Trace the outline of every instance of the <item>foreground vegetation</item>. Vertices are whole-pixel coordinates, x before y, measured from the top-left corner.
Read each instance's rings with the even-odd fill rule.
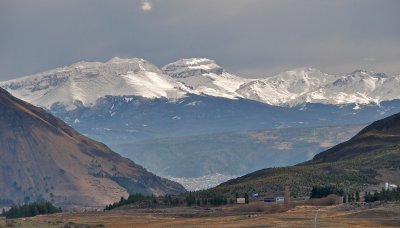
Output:
[[[246,205],[225,206],[216,208],[210,207],[208,208],[196,207],[189,209],[185,207],[179,207],[172,210],[169,208],[158,208],[157,210],[141,209],[129,210],[119,213],[115,211],[111,213],[105,212],[77,213],[67,213],[60,215],[50,215],[38,216],[26,219],[8,220],[0,220],[0,227],[16,227],[27,228],[38,227],[42,228],[79,227],[156,227],[160,228],[169,227],[250,227],[265,227],[267,223],[271,227],[314,227],[315,215],[317,210],[316,206],[297,207],[283,213],[275,210],[271,212],[267,210],[261,213],[255,210],[244,210],[257,206],[251,203]],[[397,227],[400,221],[400,203],[389,203],[385,204],[375,204],[372,208],[368,206],[364,207],[354,206],[355,210],[349,209],[350,205],[343,208],[344,204],[333,207],[319,206],[317,227],[354,227],[355,223],[359,227]],[[262,203],[266,208],[267,204]]]
[[[36,203],[31,203],[20,205],[12,205],[10,209],[7,211],[3,210],[1,216],[3,216],[7,218],[13,218],[30,217],[38,215],[46,214],[50,214],[62,212],[62,209],[56,207],[49,202],[34,202]]]
[[[219,206],[228,204],[232,204],[236,202],[236,198],[227,198],[221,195],[212,194],[203,195],[200,190],[199,192],[191,192],[177,196],[173,195],[159,196],[160,197],[141,195],[143,194],[135,194],[131,195],[127,198],[122,197],[119,201],[109,205],[104,208],[104,210],[110,210],[127,205],[131,205],[136,204],[137,207],[156,207],[165,206],[169,207],[174,206],[191,206],[195,205],[200,206]],[[249,198],[248,194],[245,194],[241,197],[245,198],[245,202],[248,203],[249,202]],[[239,197],[239,193],[235,196]]]

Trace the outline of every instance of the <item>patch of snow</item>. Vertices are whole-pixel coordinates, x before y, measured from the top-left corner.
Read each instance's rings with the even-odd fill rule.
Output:
[[[186,106],[194,106],[192,107],[200,105],[202,102],[200,101],[195,101],[191,102],[185,105]]]
[[[180,120],[182,118],[179,116],[175,116],[171,118],[174,120]]]
[[[124,98],[126,102],[127,103],[131,102],[134,98],[128,98],[126,97]]]

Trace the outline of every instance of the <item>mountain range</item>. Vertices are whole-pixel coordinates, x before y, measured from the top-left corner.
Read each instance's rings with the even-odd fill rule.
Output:
[[[217,167],[220,159],[224,158],[226,153],[211,146],[204,151],[199,143],[195,149],[202,152],[199,156],[213,155],[195,172],[188,167],[171,165],[171,161],[177,158],[184,160],[192,158],[185,146],[174,148],[185,148],[186,151],[164,150],[171,147],[162,147],[164,152],[163,157],[157,165],[151,163],[151,157],[156,155],[154,149],[169,140],[178,140],[176,145],[186,145],[184,140],[193,141],[197,136],[208,139],[208,145],[220,143],[221,148],[229,148],[240,134],[246,135],[248,142],[254,140],[245,133],[281,129],[281,136],[288,135],[295,129],[299,133],[296,138],[308,138],[308,129],[324,127],[321,138],[325,138],[339,126],[350,124],[364,126],[378,119],[400,112],[400,76],[392,76],[381,73],[358,70],[346,75],[335,75],[327,74],[313,68],[299,68],[280,73],[274,76],[252,79],[241,77],[228,72],[213,60],[202,58],[182,59],[159,68],[147,61],[139,58],[125,59],[116,57],[106,62],[83,62],[4,82],[0,82],[0,86],[18,98],[43,108],[83,134],[111,146],[116,151],[136,161],[139,157],[142,164],[165,176],[189,177],[186,174],[198,177],[212,174],[206,167]],[[259,168],[265,167],[265,163],[256,159],[254,163],[248,163],[250,158],[229,160],[225,167],[243,167],[235,172],[214,171],[227,175],[241,175],[245,172],[254,171],[250,166]],[[288,164],[278,160],[268,160],[268,166],[289,165],[308,160],[304,152],[293,157]],[[303,148],[316,148],[313,154],[325,149],[303,139]],[[279,154],[282,150],[270,147],[269,154]],[[230,140],[212,137],[216,135],[229,135]],[[249,147],[242,154],[250,154]],[[263,157],[268,157],[267,153],[261,153]],[[352,135],[347,135],[343,140],[348,139]],[[215,156],[219,159],[210,159]]]
[[[38,200],[47,200],[64,207],[102,207],[132,193],[152,194],[157,195],[176,194],[186,191],[180,184],[154,175],[142,167],[112,151],[105,145],[80,134],[62,121],[48,113],[44,110],[31,105],[14,97],[4,90],[0,88],[0,198],[0,202],[15,203],[32,202]]]
[[[326,74],[312,68],[300,68],[278,74],[274,76],[257,79],[247,79],[227,72],[212,60],[202,58],[184,59],[168,64],[160,69],[146,60],[136,58],[132,59],[123,59],[115,57],[107,62],[83,62],[4,82],[0,82],[0,86],[15,96],[30,103],[46,109],[84,134],[108,144],[146,139],[226,132],[230,132],[290,127],[330,126],[350,123],[364,124],[400,111],[399,104],[400,92],[396,89],[400,82],[400,76],[390,76],[380,73],[358,71],[342,76]]]
[[[152,99],[157,98],[164,98],[173,101],[190,94],[203,95],[233,99],[243,98],[256,101],[275,106],[294,106],[309,103],[316,103],[340,105],[345,104],[378,104],[384,101],[400,99],[400,91],[396,89],[400,82],[400,76],[389,76],[383,73],[377,73],[358,70],[344,76],[327,74],[313,68],[299,68],[281,73],[274,76],[256,79],[249,79],[230,74],[212,60],[202,58],[182,59],[164,66],[160,69],[146,60],[136,58],[132,59],[123,59],[116,57],[106,62],[82,62],[14,80],[7,81],[0,84],[4,88],[8,90],[14,95],[36,105],[49,109],[57,103],[69,110],[82,106],[90,107],[96,104],[98,98],[106,96],[135,96]]]

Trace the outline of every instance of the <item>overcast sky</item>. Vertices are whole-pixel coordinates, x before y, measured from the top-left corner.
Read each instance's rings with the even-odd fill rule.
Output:
[[[400,0],[314,0],[271,1],[263,0],[156,0],[147,1],[137,0],[132,1],[90,0],[81,1],[67,0],[37,0],[33,1],[13,0],[0,0],[0,80],[10,79],[81,61],[105,61],[115,56],[144,58],[159,66],[163,65],[181,58],[204,57],[213,59],[230,72],[249,77],[264,77],[281,71],[304,66],[317,68],[328,73],[349,73],[356,69],[372,70],[392,74],[400,74]]]

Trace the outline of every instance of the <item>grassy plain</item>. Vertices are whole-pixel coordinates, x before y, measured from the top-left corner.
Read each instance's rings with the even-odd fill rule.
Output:
[[[185,207],[158,209],[132,209],[126,208],[122,210],[115,210],[107,212],[69,213],[56,214],[23,219],[18,219],[7,222],[8,225],[14,227],[121,227],[229,227],[313,227],[315,216],[318,210],[317,227],[396,227],[400,226],[400,203],[394,203],[371,206],[344,205],[332,206],[300,206],[284,212],[271,213],[261,212],[246,212],[246,208],[238,205],[234,205],[222,207],[208,208],[193,207],[189,208]],[[6,221],[1,219],[0,226],[6,227]]]

